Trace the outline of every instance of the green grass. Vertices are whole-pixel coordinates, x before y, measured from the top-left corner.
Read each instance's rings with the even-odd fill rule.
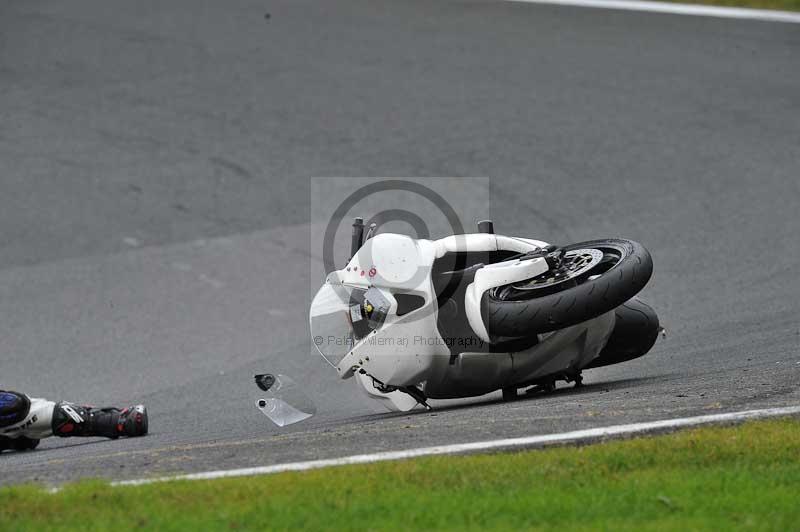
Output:
[[[800,419],[782,419],[722,428],[706,428],[663,436],[581,447],[566,447],[509,454],[430,458],[257,477],[196,482],[177,482],[115,489],[100,481],[71,484],[57,494],[45,494],[39,486],[23,486],[0,489],[0,530],[116,530],[154,527],[160,530],[276,528],[397,530],[402,529],[548,529],[557,527],[578,530],[723,530],[727,529],[800,530]]]
[[[699,4],[732,7],[740,7],[760,9],[768,9],[790,11],[800,11],[800,0],[670,0],[683,3]]]

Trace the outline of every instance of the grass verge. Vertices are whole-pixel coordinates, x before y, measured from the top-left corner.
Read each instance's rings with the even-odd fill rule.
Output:
[[[723,529],[797,530],[800,525],[800,419],[782,419],[747,423],[739,426],[705,428],[657,437],[612,442],[584,447],[566,447],[506,454],[435,457],[257,477],[112,488],[101,482],[79,482],[51,495],[34,485],[0,489],[0,530],[125,530],[145,527],[162,530],[255,529],[501,529],[648,530]]]
[[[681,3],[698,4],[728,7],[738,7],[760,9],[767,9],[787,11],[800,11],[800,0],[665,0]]]

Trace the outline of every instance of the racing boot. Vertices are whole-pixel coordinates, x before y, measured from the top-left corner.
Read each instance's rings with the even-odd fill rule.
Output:
[[[62,437],[104,437],[111,438],[144,436],[148,431],[148,420],[146,408],[142,405],[131,406],[122,410],[115,408],[97,408],[89,406],[80,406],[69,403],[63,402],[57,404],[53,412],[52,427],[54,435]]]

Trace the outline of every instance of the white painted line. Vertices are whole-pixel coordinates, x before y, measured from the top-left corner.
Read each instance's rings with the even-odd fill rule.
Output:
[[[729,7],[635,0],[507,0],[514,2],[560,5],[607,9],[652,12],[672,14],[755,20],[792,23],[800,23],[800,13],[786,11]]]
[[[596,440],[610,437],[639,434],[654,431],[716,423],[735,422],[751,419],[800,414],[800,406],[794,406],[683,418],[596,428],[563,433],[438,446],[397,451],[357,455],[339,458],[279,464],[268,466],[206,472],[167,477],[112,482],[113,486],[129,486],[179,480],[207,480],[223,478],[263,475],[294,471],[302,471],[327,467],[398,460],[428,456],[533,447],[559,443],[573,443]]]

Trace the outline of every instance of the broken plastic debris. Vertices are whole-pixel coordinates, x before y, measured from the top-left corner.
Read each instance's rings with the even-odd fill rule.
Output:
[[[282,427],[300,422],[313,416],[316,412],[316,406],[302,390],[300,386],[289,377],[281,374],[260,374],[255,376],[255,381],[257,385],[264,393],[262,397],[256,400],[255,405],[261,412],[277,426]]]

